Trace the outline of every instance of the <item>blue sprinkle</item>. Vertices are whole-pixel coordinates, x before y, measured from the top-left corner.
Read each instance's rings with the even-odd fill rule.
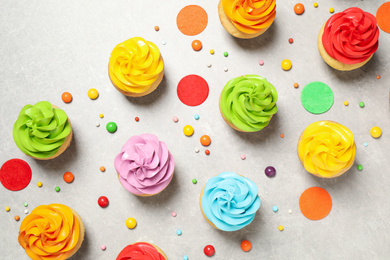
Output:
[[[198,120],[200,118],[198,114],[195,114],[194,116],[195,120]]]
[[[184,255],[183,258],[183,260],[188,260],[190,258],[186,255]]]
[[[176,234],[180,236],[181,234],[182,236],[182,232],[179,228],[176,232]]]
[[[364,145],[366,148],[368,145],[368,143],[365,142]]]
[[[164,41],[161,42],[163,43],[161,44],[166,45],[166,42]]]
[[[278,207],[277,206],[273,206],[272,209],[275,213],[276,212],[278,211]]]

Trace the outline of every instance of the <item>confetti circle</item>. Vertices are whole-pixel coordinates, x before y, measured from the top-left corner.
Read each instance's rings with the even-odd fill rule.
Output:
[[[317,82],[312,82],[306,85],[303,89],[301,93],[301,102],[304,108],[309,112],[315,114],[321,114],[329,110],[332,106],[334,102],[334,96],[332,91],[329,86],[321,82],[315,81]]]
[[[28,163],[20,159],[11,159],[3,164],[0,170],[0,180],[3,186],[7,189],[13,191],[18,191],[23,189],[28,186],[31,180],[32,174],[31,168]]]
[[[207,82],[201,77],[197,75],[188,75],[181,79],[177,87],[177,94],[180,101],[186,105],[191,106],[197,106],[202,104],[207,98],[209,94],[209,87]]]
[[[324,218],[330,213],[332,206],[332,201],[331,197],[328,192],[324,189],[319,187],[312,187],[305,190],[301,195],[299,201],[299,206],[302,213],[305,217],[311,220],[319,220]]]
[[[185,7],[178,13],[176,21],[178,29],[184,34],[189,36],[193,36],[198,34],[202,32],[206,27],[208,22],[208,17],[206,11],[201,7],[197,5],[189,5]]]

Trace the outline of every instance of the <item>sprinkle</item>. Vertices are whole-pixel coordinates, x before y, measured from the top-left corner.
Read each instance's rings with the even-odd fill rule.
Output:
[[[109,201],[107,197],[103,196],[100,196],[98,199],[98,205],[103,208],[105,208],[109,205]]]
[[[28,214],[29,212],[28,208],[27,210],[26,208],[24,211],[25,214]]]
[[[313,4],[316,9],[318,7],[318,3],[316,2]]]
[[[162,44],[165,45],[166,45],[166,41],[162,41]]]
[[[200,142],[203,146],[209,146],[211,142],[211,138],[207,135],[203,135],[202,137],[201,135]]]
[[[334,8],[330,8],[329,11],[331,13],[335,12],[334,11]]]
[[[188,136],[188,137],[193,135],[194,131],[193,127],[189,125],[186,125],[183,129],[183,131],[184,135]]]
[[[42,182],[38,182],[37,185],[38,187],[42,187],[43,186]]]
[[[212,245],[208,245],[204,247],[204,254],[207,256],[213,256],[215,253],[215,249]]]
[[[27,207],[28,205],[28,203],[26,201],[24,204],[24,207]]]
[[[288,211],[289,214],[292,214],[293,211],[290,209]]]
[[[117,131],[117,126],[115,122],[108,122],[106,126],[106,129],[109,133],[113,133]]]
[[[358,166],[357,164],[357,170],[362,171],[363,170],[363,166],[359,164]]]
[[[173,119],[173,120],[176,124],[179,120],[177,116],[174,116]]]
[[[299,86],[299,84],[298,83],[294,83],[294,88],[298,88]]]
[[[104,245],[100,245],[102,246],[100,247],[102,251],[105,251],[106,250],[106,246],[103,244]],[[158,31],[157,29],[156,31]]]
[[[376,78],[379,79],[382,77],[379,75],[377,75]]]
[[[209,150],[205,150],[205,154],[208,155],[210,155],[210,151]]]
[[[277,206],[273,206],[272,209],[275,213],[276,212],[278,211],[278,207]]]
[[[377,127],[379,126],[375,126],[370,129],[370,133],[373,138],[379,138],[381,136],[382,132],[381,128]]]
[[[189,257],[186,255],[184,255],[183,258],[183,260],[189,260]]]
[[[195,148],[195,153],[199,153],[200,151],[200,149],[199,148]]]
[[[347,106],[349,105],[349,102],[348,101],[344,101],[344,105]]]
[[[59,192],[60,191],[60,187],[56,186],[55,189],[56,192]]]
[[[62,99],[64,103],[70,103],[72,101],[72,97],[71,93],[67,92],[63,92],[65,93],[62,93]]]
[[[130,229],[134,229],[136,227],[137,223],[135,219],[131,217],[127,219],[126,222],[126,226]]]
[[[215,52],[213,49],[210,49],[210,53],[212,56]]]
[[[176,234],[179,236],[183,235],[182,234],[182,232],[179,228],[177,231],[176,229]]]
[[[5,207],[5,209],[8,213],[10,211],[10,207],[6,206],[8,207]]]
[[[259,60],[259,65],[262,66],[264,65],[264,61],[263,60]]]
[[[285,228],[281,225],[277,228],[281,231],[285,230],[283,229]]]
[[[194,115],[195,120],[199,120],[200,116],[197,114]]]
[[[294,7],[294,12],[298,15],[300,15],[304,13],[305,9],[303,4],[299,3],[297,3]]]
[[[103,166],[101,166],[100,169],[101,172],[105,172],[106,168]]]
[[[366,148],[368,145],[368,143],[366,142],[363,144]]]
[[[225,65],[224,70],[226,73],[228,70],[228,69]]]
[[[245,154],[241,154],[240,158],[243,160],[247,159],[246,158],[246,155]]]
[[[245,252],[247,252],[251,250],[252,246],[251,242],[247,240],[243,240],[241,243],[241,245],[240,245],[242,250]]]
[[[135,121],[138,122],[139,122],[139,117],[135,117]]]
[[[176,217],[177,215],[177,213],[175,212],[173,212],[171,213],[172,217]]]
[[[360,102],[359,105],[361,108],[365,107],[365,106],[364,102]]]
[[[63,180],[67,183],[69,183],[73,182],[74,178],[74,175],[70,172],[65,172],[63,176]]]
[[[228,52],[225,51],[223,55],[225,56],[223,57],[228,57]]]
[[[99,115],[100,118],[103,118],[104,116],[101,112]]]
[[[93,100],[97,99],[99,95],[99,93],[96,89],[92,88],[88,90],[87,94],[90,99]]]
[[[191,43],[193,44],[191,45],[194,51],[200,51],[202,49],[202,45],[201,41],[197,40],[195,40]]]
[[[100,123],[96,123],[96,127],[99,127],[100,125]]]
[[[17,215],[14,217],[15,221],[19,221],[20,219],[21,218]]]
[[[207,65],[208,69],[209,68],[213,65],[209,63]]]
[[[276,174],[276,169],[272,166],[268,166],[267,168],[266,166],[265,173],[267,177],[274,177]]]
[[[284,59],[281,64],[282,69],[285,71],[287,71],[291,69],[292,67],[292,62],[290,60],[286,59]]]
[[[194,178],[193,180],[192,178],[192,183],[195,184],[197,184],[197,180]]]
[[[288,41],[291,45],[293,42],[293,38],[289,38]]]
[[[283,138],[284,138],[285,135],[284,134],[280,134],[280,137]]]
[[[159,31],[159,26],[156,26],[154,27],[155,31]]]

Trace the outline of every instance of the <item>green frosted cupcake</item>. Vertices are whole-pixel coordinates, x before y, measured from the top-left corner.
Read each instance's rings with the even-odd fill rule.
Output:
[[[264,78],[257,75],[246,75],[231,79],[225,86],[220,97],[220,111],[223,118],[227,124],[236,130],[244,132],[254,132],[259,131],[268,125],[273,115],[277,112],[277,108],[276,104],[278,97],[275,87]]]
[[[27,105],[23,107],[13,127],[13,137],[16,144],[22,152],[31,157],[36,159],[45,160],[51,159],[56,157],[63,153],[70,144],[72,139],[72,130],[70,122],[65,112],[47,101],[42,101],[32,105]]]

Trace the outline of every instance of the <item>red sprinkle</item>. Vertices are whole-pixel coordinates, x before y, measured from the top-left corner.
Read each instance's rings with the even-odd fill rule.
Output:
[[[210,151],[209,150],[205,150],[205,154],[208,155],[210,154]]]
[[[379,75],[377,75],[376,78],[379,79],[382,77]]]
[[[293,42],[293,38],[289,38],[289,40],[288,40],[291,45]]]
[[[211,245],[207,245],[204,249],[204,254],[207,256],[213,256],[215,253],[215,248]]]
[[[139,122],[139,117],[135,117],[135,121],[138,122]]]
[[[107,207],[109,203],[109,201],[107,197],[103,196],[101,196],[100,198],[99,196],[98,202],[99,206],[103,208]]]

